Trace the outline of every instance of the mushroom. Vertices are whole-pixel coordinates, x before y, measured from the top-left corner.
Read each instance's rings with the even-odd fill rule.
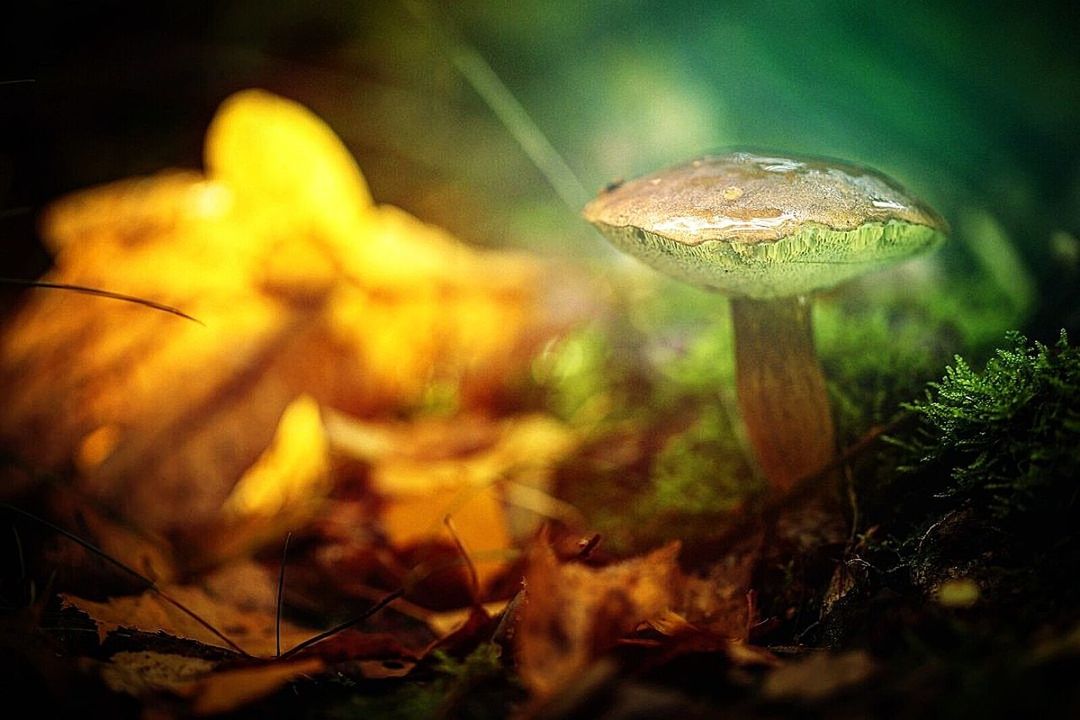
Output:
[[[946,235],[945,221],[882,173],[847,163],[794,156],[776,157],[737,152],[707,157],[609,187],[584,209],[584,216],[616,247],[674,278],[728,296],[733,317],[738,405],[758,464],[772,492],[785,493],[799,480],[822,470],[836,457],[835,432],[823,374],[814,349],[808,296],[850,278],[891,265],[940,244]]]

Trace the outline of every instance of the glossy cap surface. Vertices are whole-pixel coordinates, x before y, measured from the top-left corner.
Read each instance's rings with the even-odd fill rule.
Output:
[[[664,273],[694,285],[734,295],[763,298],[803,294],[900,261],[935,246],[945,239],[946,226],[943,220],[894,181],[876,171],[850,164],[815,158],[765,156],[744,152],[709,156],[610,187],[584,209],[584,214],[614,245]]]

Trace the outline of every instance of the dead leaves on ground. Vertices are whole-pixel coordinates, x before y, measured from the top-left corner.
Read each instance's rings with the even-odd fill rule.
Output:
[[[678,564],[679,543],[673,543],[643,556],[596,569],[576,560],[560,561],[547,541],[532,545],[525,573],[525,599],[517,635],[518,671],[536,698],[547,698],[581,676],[590,666],[637,631],[650,629],[660,636],[639,641],[658,647],[676,645],[686,638],[709,641],[710,650],[725,652],[744,642],[754,620],[752,607],[747,601],[752,561],[714,569],[712,576],[705,578],[685,573]],[[729,655],[745,660],[751,656],[759,663],[767,654],[740,654],[732,649]]]
[[[531,353],[583,312],[582,293],[558,270],[526,255],[476,250],[398,209],[374,204],[357,167],[337,136],[305,108],[267,93],[247,90],[227,100],[211,124],[206,143],[206,172],[172,171],[89,190],[57,202],[43,217],[42,232],[56,264],[45,280],[102,287],[181,307],[205,325],[111,300],[36,290],[0,337],[0,390],[5,396],[0,442],[30,466],[44,471],[75,467],[77,489],[151,530],[169,532],[198,523],[217,522],[239,479],[259,466],[294,403],[307,401],[362,417],[407,410],[442,394],[461,406],[485,408],[526,372]],[[325,461],[314,446],[301,461],[308,472]],[[234,497],[231,511],[246,501]]]
[[[63,606],[83,613],[92,620],[102,643],[114,634],[144,633],[169,641],[181,640],[229,654],[234,660],[205,660],[168,650],[112,653],[107,663],[96,665],[110,688],[146,699],[167,695],[196,715],[225,711],[271,693],[299,678],[339,672],[370,679],[403,677],[435,650],[465,654],[480,644],[495,641],[513,650],[516,669],[536,704],[559,695],[609,660],[612,653],[628,647],[652,653],[646,665],[664,664],[690,652],[724,656],[732,667],[772,668],[779,663],[770,653],[744,645],[747,631],[753,621],[753,606],[746,601],[749,565],[725,563],[704,576],[685,572],[678,564],[679,546],[676,542],[646,555],[597,568],[578,558],[560,559],[544,533],[531,543],[524,567],[523,591],[510,603],[501,602],[463,612],[429,614],[425,619],[438,641],[410,650],[392,635],[349,630],[294,657],[278,659],[273,573],[253,562],[237,563],[206,577],[197,585],[162,587],[162,591],[229,637],[229,644],[154,591],[96,602],[67,594]],[[286,622],[281,627],[281,651],[286,651],[316,632]],[[780,677],[777,698],[793,692]],[[859,681],[840,679],[840,687]]]
[[[475,566],[481,596],[517,557],[516,549],[535,532],[541,520],[559,519],[573,526],[581,523],[581,517],[551,496],[552,474],[557,463],[571,452],[578,442],[575,432],[549,417],[533,414],[492,422],[476,416],[425,420],[412,423],[361,422],[337,414],[327,419],[332,446],[340,453],[369,464],[368,487],[380,503],[379,524],[394,547],[403,553],[422,556],[434,546],[453,547],[455,534]],[[446,523],[452,517],[453,531]]]
[[[156,640],[167,649],[181,642],[187,652],[155,650],[113,652],[105,662],[87,661],[87,666],[99,672],[109,689],[133,695],[149,703],[160,702],[165,695],[194,715],[225,713],[271,694],[299,678],[319,676],[335,663],[348,662],[354,675],[370,678],[400,677],[414,666],[419,653],[405,647],[392,635],[347,630],[288,659],[279,656],[274,578],[266,569],[249,561],[222,568],[195,585],[174,585],[98,602],[71,595],[61,596],[63,608],[85,614],[94,623],[100,644],[114,635],[142,634],[152,636],[141,644],[154,648]],[[283,620],[280,625],[280,652],[285,653],[317,632]],[[213,626],[227,641],[206,626]],[[176,602],[191,612],[183,612]]]
[[[276,579],[263,567],[248,561],[227,566],[204,578],[197,584],[160,586],[162,591],[218,630],[250,656],[270,658],[276,654]],[[171,638],[193,641],[207,646],[231,650],[230,646],[201,623],[151,589],[140,594],[114,597],[104,601],[92,601],[69,594],[62,596],[63,605],[84,612],[95,624],[100,642],[121,628],[149,634],[162,633]],[[285,650],[315,633],[284,621],[281,626],[281,642]]]
[[[660,617],[675,605],[679,573],[675,560],[680,546],[672,544],[649,555],[601,569],[590,568],[578,563],[560,563],[548,543],[539,543],[532,551],[525,578],[526,596],[519,632],[518,660],[521,677],[536,695],[549,696],[576,677],[620,639],[641,624]]]

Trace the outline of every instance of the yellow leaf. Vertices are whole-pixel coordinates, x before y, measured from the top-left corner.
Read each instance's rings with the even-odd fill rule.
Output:
[[[278,543],[288,532],[301,530],[319,513],[333,485],[330,469],[328,444],[318,404],[309,396],[303,395],[285,408],[269,446],[242,475],[222,504],[220,513],[208,523],[194,523],[184,532],[185,548],[197,561],[194,566],[205,567],[245,555],[268,543]]]
[[[531,354],[569,321],[565,303],[547,304],[552,277],[545,266],[523,255],[477,251],[403,211],[373,205],[363,179],[343,144],[321,120],[297,104],[261,91],[245,91],[226,101],[207,132],[207,172],[171,171],[88,190],[58,201],[44,214],[43,235],[57,262],[46,280],[97,286],[179,307],[206,323],[202,326],[138,306],[58,292],[36,291],[0,335],[0,391],[6,402],[0,420],[0,446],[42,471],[78,466],[77,489],[150,530],[181,536],[190,526],[216,522],[235,484],[265,453],[285,408],[299,396],[362,416],[415,409],[437,390],[447,406],[484,407],[526,374]],[[253,481],[245,480],[231,511],[251,500]]]
[[[261,229],[287,237],[315,233],[335,242],[358,232],[362,216],[373,205],[366,183],[347,148],[324,122],[298,103],[260,90],[247,90],[235,94],[224,101],[208,129],[205,150],[205,163],[209,175],[229,186],[235,192],[239,205],[260,218]]]
[[[475,566],[481,589],[487,588],[491,581],[501,573],[513,557],[511,553],[512,543],[507,526],[501,495],[497,487],[479,487],[433,488],[425,492],[396,495],[388,502],[381,517],[381,525],[396,548],[407,548],[434,540],[450,543],[453,539],[442,521],[448,514],[452,517],[455,530]]]
[[[303,523],[314,514],[330,489],[328,445],[318,405],[314,399],[305,395],[292,402],[283,413],[273,440],[256,462],[245,472],[223,504],[226,520],[256,518],[285,525]]]

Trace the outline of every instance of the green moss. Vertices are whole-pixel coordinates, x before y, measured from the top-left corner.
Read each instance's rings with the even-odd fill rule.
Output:
[[[715,513],[733,510],[760,488],[760,483],[754,479],[741,455],[741,450],[735,439],[726,415],[717,404],[703,406],[696,420],[684,431],[670,436],[653,459],[650,472],[652,487],[644,502],[656,510],[696,514]]]
[[[884,424],[897,416],[903,404],[919,397],[925,386],[957,352],[981,359],[989,356],[1004,333],[1022,323],[1025,310],[1010,304],[989,277],[980,274],[939,277],[940,264],[909,268],[894,275],[873,277],[815,302],[814,320],[815,336],[829,386],[842,442],[850,443],[874,426]]]
[[[535,362],[534,375],[544,387],[550,410],[582,431],[587,439],[581,455],[568,460],[560,479],[559,496],[581,509],[609,549],[641,547],[669,538],[673,527],[684,533],[707,532],[718,517],[754,494],[757,488],[735,428],[734,349],[730,317],[724,297],[649,275],[635,278],[617,294],[625,300],[606,320],[598,321],[553,345]],[[994,284],[981,275],[953,277],[946,284],[942,275],[948,264],[936,260],[857,283],[815,300],[814,319],[816,340],[838,422],[840,443],[845,446],[903,414],[904,403],[914,400],[956,352],[985,358],[1008,327],[1019,321],[1017,309],[1002,300]],[[861,495],[875,496],[894,481],[901,454],[895,447],[884,447],[859,457],[854,476]]]
[[[872,306],[855,309],[839,304],[823,304],[816,309],[814,318],[818,344],[842,444],[851,443],[872,426],[885,424],[900,411],[901,404],[917,396],[948,358],[949,327],[933,322],[923,313],[907,308]]]
[[[930,473],[945,480],[936,492],[938,496],[988,508],[1000,519],[1018,512],[1037,511],[1056,515],[1059,509],[1073,505],[1080,467],[1080,350],[1069,346],[1064,330],[1054,347],[1028,341],[1018,333],[1009,333],[1009,346],[999,350],[979,374],[958,356],[941,381],[931,385],[924,398],[907,406],[919,419],[919,429],[907,445],[912,459],[908,472]]]
[[[431,684],[409,683],[402,683],[389,692],[375,693],[358,693],[329,708],[313,708],[309,718],[326,718],[330,720],[349,720],[365,718],[377,718],[389,720],[418,720],[424,718],[437,717],[441,699],[441,689]]]

